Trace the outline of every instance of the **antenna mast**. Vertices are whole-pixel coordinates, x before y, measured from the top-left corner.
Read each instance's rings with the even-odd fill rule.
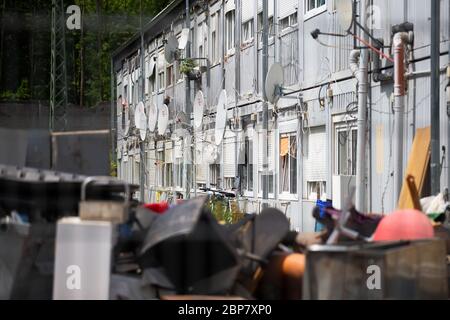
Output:
[[[66,53],[65,42],[65,16],[63,0],[52,0],[52,14],[51,37],[51,64],[50,87],[50,99],[49,122],[49,130],[55,130],[55,125],[60,118],[62,117],[65,125],[66,108],[68,99],[67,88]]]

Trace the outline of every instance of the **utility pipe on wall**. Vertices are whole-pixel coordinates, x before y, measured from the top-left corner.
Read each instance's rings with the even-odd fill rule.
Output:
[[[366,168],[366,121],[367,109],[368,87],[368,71],[369,53],[367,48],[362,48],[360,54],[358,76],[358,118],[357,122],[358,126],[357,135],[357,149],[356,172],[356,192],[355,207],[357,211],[364,212],[365,210],[365,204],[366,190],[365,186]],[[366,28],[367,22],[367,0],[361,0],[360,4],[361,6],[361,25]],[[369,37],[367,33],[363,32],[362,37],[365,42],[369,42]]]
[[[395,120],[394,147],[394,209],[397,205],[403,182],[403,148],[404,144],[403,141],[405,100],[406,89],[405,74],[405,45],[408,39],[408,33],[400,32],[394,35],[393,43],[394,51],[394,116]]]
[[[431,161],[430,165],[431,179],[431,195],[437,195],[440,191],[440,153],[441,149],[440,142],[440,76],[439,72],[440,62],[440,0],[432,0],[431,5],[431,85],[430,89],[431,99],[430,113],[431,117]]]

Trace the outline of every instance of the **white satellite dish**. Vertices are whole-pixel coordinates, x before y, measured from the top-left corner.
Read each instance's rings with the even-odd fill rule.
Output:
[[[207,163],[208,164],[213,164],[216,160],[218,156],[217,147],[217,146],[208,143],[205,147],[204,150],[205,160]]]
[[[343,30],[347,32],[349,31],[353,24],[354,18],[354,11],[353,0],[335,0],[337,18],[340,25]]]
[[[177,39],[174,35],[170,35],[167,39],[164,48],[165,61],[166,60],[168,64],[172,64],[175,60],[177,57],[178,40]]]
[[[182,29],[178,45],[178,49],[183,50],[186,48],[189,38],[190,30],[187,28],[183,28],[185,29]]]
[[[201,127],[203,120],[203,115],[204,111],[205,103],[203,92],[199,90],[196,95],[195,97],[193,109],[194,113],[194,125],[197,130]]]
[[[139,102],[136,108],[134,118],[136,127],[139,131],[141,140],[144,141],[146,136],[147,128],[147,117],[145,113],[145,107],[143,102]]]
[[[156,105],[152,102],[150,102],[149,108],[148,125],[150,133],[155,131],[158,118],[158,109]]]
[[[273,104],[277,103],[282,94],[283,76],[283,70],[282,66],[278,63],[274,63],[270,68],[267,74],[265,82],[265,91],[264,93],[266,101],[267,101]]]
[[[158,115],[158,134],[160,135],[164,135],[167,129],[169,118],[169,110],[167,105],[165,103],[160,109]]]
[[[215,131],[215,143],[217,146],[220,145],[223,139],[224,134],[226,125],[227,117],[227,94],[225,90],[222,90],[220,94],[217,106],[216,116]]]

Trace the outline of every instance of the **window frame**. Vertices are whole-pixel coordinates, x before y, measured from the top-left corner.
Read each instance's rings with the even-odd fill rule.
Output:
[[[279,185],[279,192],[280,196],[298,196],[298,179],[297,179],[299,171],[298,168],[298,143],[297,132],[288,132],[284,133],[279,133],[279,149],[281,146],[281,138],[289,138],[289,153],[283,157],[279,152],[279,180],[280,178]],[[283,160],[284,157],[288,157],[287,177],[289,181],[288,186],[289,191],[283,190],[283,184],[282,182],[283,176],[282,172]],[[294,178],[291,174],[292,158],[296,159],[295,164],[295,175]],[[294,139],[296,148],[295,151],[295,158],[291,154],[292,139],[293,141]],[[291,190],[294,183],[295,185],[295,190]]]
[[[258,48],[261,49],[262,47],[262,21],[263,17],[262,16],[263,12],[258,12],[257,17],[257,23],[256,30],[258,41],[257,41],[260,47]],[[274,15],[268,17],[269,25],[269,42],[274,41],[275,35]],[[260,23],[261,25],[258,24]]]
[[[236,41],[235,36],[236,20],[235,9],[233,9],[225,13],[225,50],[228,56],[233,55],[235,51],[235,43]],[[230,15],[232,15],[232,18],[229,18]]]
[[[327,0],[323,0],[325,4],[319,5],[318,6],[318,2],[322,0],[313,0],[315,1],[315,5],[314,8],[309,9],[309,1],[311,0],[304,0],[304,21],[305,21],[318,15],[326,11],[327,11]]]
[[[156,166],[155,170],[157,174],[156,173],[155,185],[160,188],[164,187],[165,178],[164,175],[165,171],[164,160],[164,149],[157,149],[156,152]]]
[[[247,45],[253,42],[255,37],[255,27],[254,18],[252,18],[248,20],[243,22],[242,25],[242,43],[243,45]],[[245,37],[246,33],[246,28],[248,25],[252,25],[251,26],[249,34],[250,36],[247,38]]]
[[[298,15],[297,11],[284,17],[279,19],[278,22],[278,23],[280,27],[280,33],[283,34],[288,33],[298,28]],[[288,22],[287,27],[282,28],[282,22],[287,19]],[[295,15],[296,18],[295,23],[292,23],[292,20]]]
[[[356,144],[353,143],[353,139],[356,138],[357,140],[357,122],[353,121],[346,124],[336,124],[334,131],[334,150],[335,156],[334,171],[333,169],[335,175],[344,176],[356,176]],[[350,154],[350,166],[347,161],[347,167],[346,169],[348,174],[343,174],[340,172],[339,145],[340,147],[339,134],[342,132],[347,132],[347,159]]]
[[[165,68],[165,88],[169,88],[173,86],[176,81],[175,80],[175,68],[173,63],[171,64],[167,64]],[[168,71],[171,70],[170,72]]]
[[[306,190],[307,193],[306,198],[305,200],[310,201],[314,201],[321,200],[325,199],[323,197],[324,193],[326,196],[326,181],[307,181]],[[320,197],[313,198],[309,196],[313,193],[309,191],[312,184],[320,184],[320,188],[321,192],[320,193]]]
[[[220,174],[220,164],[214,163],[209,165],[209,185],[210,187],[214,187],[218,189],[220,188],[221,175]]]

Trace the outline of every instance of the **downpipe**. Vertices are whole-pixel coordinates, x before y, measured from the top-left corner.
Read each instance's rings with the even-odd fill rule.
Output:
[[[368,86],[368,54],[367,50],[353,50],[350,54],[350,69],[357,80],[358,84],[358,100],[357,141],[356,179],[356,189],[355,208],[360,212],[365,212],[365,179],[366,165],[365,167],[366,159],[366,122],[367,108]]]
[[[403,182],[403,161],[404,135],[404,123],[405,103],[406,88],[405,67],[405,46],[408,40],[408,33],[405,32],[395,33],[393,40],[394,54],[394,118],[395,122],[394,143],[394,198],[394,208],[396,208],[398,203],[399,198]]]

